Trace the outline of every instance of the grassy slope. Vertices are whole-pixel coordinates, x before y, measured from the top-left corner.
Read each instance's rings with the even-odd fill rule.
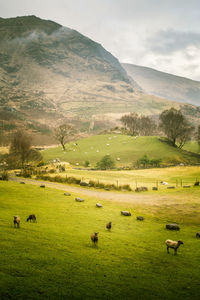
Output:
[[[199,151],[200,153],[198,143],[196,141],[192,141],[187,143],[186,143],[184,147],[184,150],[193,152],[194,153],[199,153]]]
[[[162,158],[163,163],[184,162],[194,163],[197,162],[197,158],[193,155],[182,150],[172,147],[166,143],[161,141],[156,137],[139,137],[136,139],[133,137],[125,135],[97,135],[99,136],[94,136],[77,141],[78,146],[74,146],[74,143],[67,144],[67,149],[65,154],[61,148],[62,147],[48,149],[42,152],[45,160],[59,158],[63,161],[67,161],[73,164],[79,163],[80,165],[84,165],[84,163],[87,159],[93,167],[104,155],[109,154],[114,158],[117,166],[123,166],[132,165],[132,163],[137,161],[137,160],[146,153],[151,159],[156,158]],[[115,159],[121,158],[119,162]]]
[[[29,299],[154,299],[197,299],[199,294],[199,286],[200,272],[198,267],[199,261],[199,241],[194,236],[199,227],[199,220],[196,212],[200,207],[198,200],[200,192],[198,188],[191,191],[171,192],[166,195],[169,199],[169,205],[156,207],[150,204],[145,207],[132,204],[101,201],[104,206],[102,210],[94,207],[97,200],[86,198],[84,203],[76,203],[73,196],[65,197],[61,191],[49,189],[41,189],[37,186],[21,185],[14,183],[6,183],[0,182],[0,205],[1,209],[0,224],[1,237],[0,242],[1,254],[3,258],[0,262],[0,299],[27,299],[27,294]],[[171,254],[167,255],[164,242],[166,238],[176,239],[181,238],[185,244],[180,250],[177,257]],[[169,232],[164,229],[164,224],[169,221],[177,221],[181,223],[181,232]],[[100,236],[99,245],[97,249],[92,246],[90,240],[90,234],[94,231],[99,231]],[[20,215],[22,220],[20,229],[13,229],[12,218],[16,213]],[[39,219],[37,224],[26,223],[25,219],[29,213],[35,213]],[[129,209],[134,216],[128,218],[120,216],[120,209]],[[113,229],[111,233],[105,230],[105,225],[110,219],[113,223]],[[137,222],[134,217],[138,214],[143,214],[147,219],[143,222]]]

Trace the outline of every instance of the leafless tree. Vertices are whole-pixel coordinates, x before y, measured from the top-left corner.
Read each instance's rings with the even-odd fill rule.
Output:
[[[63,124],[59,126],[55,129],[54,133],[55,137],[60,143],[64,151],[66,150],[65,145],[65,144],[71,137],[72,136],[75,134],[75,130],[73,126],[70,124]]]
[[[15,160],[20,162],[22,168],[24,168],[25,163],[27,163],[30,161],[36,161],[41,159],[42,157],[40,153],[34,149],[32,148],[31,141],[31,137],[24,132],[20,130],[16,131],[18,132],[15,132],[11,141],[9,152],[8,160]]]

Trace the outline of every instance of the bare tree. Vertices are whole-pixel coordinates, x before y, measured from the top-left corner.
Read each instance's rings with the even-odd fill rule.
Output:
[[[140,135],[145,136],[149,136],[154,134],[156,130],[156,126],[157,127],[155,123],[150,117],[141,115],[138,120],[138,131]]]
[[[64,124],[59,126],[55,129],[54,133],[55,137],[60,143],[64,151],[66,150],[65,145],[65,144],[75,132],[75,130],[73,126],[69,124]]]
[[[24,132],[20,130],[17,130],[19,131],[15,132],[11,141],[11,145],[10,146],[8,159],[12,160],[14,159],[15,161],[20,163],[22,168],[24,168],[25,163],[27,163],[30,161],[36,161],[41,159],[42,157],[40,153],[34,149],[32,147],[31,142],[31,138]]]
[[[128,131],[129,131],[131,135],[135,135],[138,134],[143,136],[147,136],[155,134],[154,133],[156,128],[156,124],[155,123],[150,117],[141,115],[142,116],[139,116],[135,113],[131,113],[128,115],[124,115],[120,120]]]
[[[138,126],[138,115],[135,113],[130,113],[129,115],[125,115],[121,117],[120,121],[122,122],[126,129],[128,129],[131,135],[135,135],[137,134]]]

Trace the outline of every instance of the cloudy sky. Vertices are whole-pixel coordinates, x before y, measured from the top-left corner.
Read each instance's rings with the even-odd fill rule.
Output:
[[[5,18],[26,15],[33,15],[46,19],[50,19],[68,27],[75,29],[101,44],[121,61],[151,67],[163,71],[194,79],[200,81],[200,0],[0,0],[0,17]]]

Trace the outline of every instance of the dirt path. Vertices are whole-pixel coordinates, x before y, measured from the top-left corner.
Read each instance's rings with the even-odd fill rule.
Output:
[[[147,205],[157,205],[164,204],[167,200],[169,204],[169,197],[165,196],[158,195],[140,194],[128,192],[117,192],[107,191],[97,190],[99,191],[94,190],[90,190],[86,188],[79,187],[75,187],[70,185],[66,185],[57,183],[38,180],[20,178],[16,177],[12,177],[8,180],[18,182],[22,182],[22,181],[28,184],[38,185],[42,185],[43,184],[47,187],[74,193],[87,196],[90,197],[94,197],[99,199],[103,199],[118,202],[122,202],[138,204]]]

